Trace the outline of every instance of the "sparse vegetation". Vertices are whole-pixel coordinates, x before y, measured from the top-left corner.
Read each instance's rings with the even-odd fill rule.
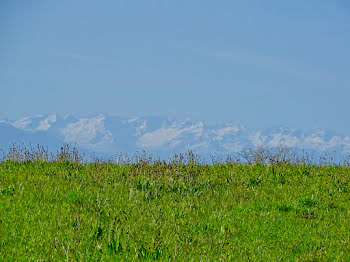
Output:
[[[15,148],[3,153],[0,165],[0,260],[8,261],[55,260],[111,260],[116,261],[141,259],[145,260],[216,261],[220,260],[255,261],[350,261],[350,171],[346,161],[340,165],[328,164],[318,165],[297,156],[284,148],[279,151],[269,152],[261,148],[255,151],[246,151],[241,159],[230,157],[224,163],[217,161],[213,164],[202,163],[194,153],[176,156],[170,161],[155,161],[143,154],[131,159],[121,156],[111,161],[84,161],[75,149],[64,146],[54,155],[48,154],[46,150],[40,147],[30,150]]]

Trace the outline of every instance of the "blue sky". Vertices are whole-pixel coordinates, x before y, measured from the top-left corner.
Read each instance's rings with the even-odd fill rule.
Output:
[[[327,128],[350,135],[350,47],[350,3],[346,0],[318,1],[283,1],[277,0],[223,1],[89,1],[85,0],[67,1],[12,1],[0,1],[0,118],[15,119],[26,115],[47,113],[70,114],[85,116],[101,113],[123,116],[161,115],[179,118],[188,117],[213,123],[227,121],[244,124],[252,128],[266,128],[278,125],[307,129],[315,127]]]

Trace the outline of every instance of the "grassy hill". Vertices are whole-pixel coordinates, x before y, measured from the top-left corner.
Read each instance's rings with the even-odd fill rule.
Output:
[[[328,261],[350,261],[350,169],[346,167],[279,164],[271,165],[245,165],[232,163],[213,165],[198,164],[194,161],[172,163],[140,161],[134,164],[96,163],[77,163],[73,161],[5,161],[0,164],[0,260],[100,260],[178,260],[182,261],[201,260],[274,261],[278,260],[307,261],[315,260]]]

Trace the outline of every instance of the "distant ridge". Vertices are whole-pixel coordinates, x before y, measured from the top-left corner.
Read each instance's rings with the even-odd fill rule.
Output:
[[[171,155],[175,152],[183,152],[191,150],[201,154],[211,154],[215,153],[228,154],[239,152],[246,148],[253,148],[259,146],[265,146],[271,148],[283,145],[288,147],[309,150],[319,153],[331,153],[335,151],[339,154],[345,155],[350,153],[350,137],[336,133],[330,130],[316,129],[304,131],[282,126],[263,130],[253,130],[240,125],[235,125],[229,123],[210,125],[200,121],[194,122],[189,119],[175,120],[164,117],[143,117],[127,118],[102,114],[95,116],[78,118],[70,115],[64,117],[54,114],[30,116],[13,121],[6,119],[0,120],[0,148],[7,149],[14,143],[19,144],[39,144],[47,147],[51,150],[55,150],[64,143],[74,143],[84,150],[106,154],[129,153],[144,151],[165,156]]]

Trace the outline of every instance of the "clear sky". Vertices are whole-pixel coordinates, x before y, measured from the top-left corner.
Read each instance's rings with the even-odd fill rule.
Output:
[[[56,113],[63,115],[70,113],[77,116],[86,116],[102,113],[121,116],[163,115],[178,118],[188,117],[213,123],[227,121],[243,124],[252,128],[265,128],[278,125],[307,129],[314,127],[328,128],[350,135],[350,0],[299,0],[289,1],[273,0],[209,1],[201,0],[151,1],[90,1],[86,0],[30,1],[0,1],[0,118],[14,119],[31,114]]]

